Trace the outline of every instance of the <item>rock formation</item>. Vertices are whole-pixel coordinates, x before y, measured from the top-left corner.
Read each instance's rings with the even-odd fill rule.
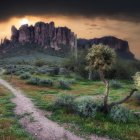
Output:
[[[128,42],[124,40],[116,38],[116,37],[111,36],[107,36],[105,37],[100,38],[88,39],[90,40],[84,39],[78,39],[78,48],[80,49],[89,48],[94,44],[99,44],[101,43],[107,45],[115,50],[118,54],[120,56],[124,58],[134,59],[134,55],[130,52]]]
[[[13,42],[22,43],[20,44],[31,43],[35,43],[44,47],[45,48],[55,48],[53,49],[57,50],[61,49],[62,46],[69,47],[71,49],[75,48],[76,44],[76,40],[77,40],[76,36],[71,30],[66,27],[60,27],[56,28],[54,24],[54,22],[48,23],[41,22],[37,22],[35,25],[35,26],[22,25],[18,31],[13,25],[11,31],[12,31],[11,40]]]
[[[19,33],[16,27],[14,26],[12,26],[11,29],[11,34],[12,32],[11,39],[13,42],[18,42],[19,34]]]
[[[41,49],[42,51],[46,53],[55,55],[58,54],[59,56],[63,56],[67,55],[70,51],[76,54],[73,55],[77,56],[77,49],[83,49],[90,48],[93,44],[97,44],[102,43],[114,49],[117,53],[120,56],[127,59],[134,59],[134,55],[130,52],[128,42],[124,40],[122,40],[112,36],[108,36],[100,38],[88,39],[90,40],[84,39],[77,39],[76,35],[68,28],[66,27],[55,27],[54,22],[46,23],[42,22],[38,22],[33,26],[23,25],[18,29],[14,26],[12,26],[11,31],[12,35],[11,36],[11,40],[5,39],[1,41],[0,49],[0,53],[4,51],[2,50],[6,50],[5,52],[9,53],[10,51],[8,50],[12,49],[11,50],[15,49],[16,51],[21,48],[19,46],[23,47],[24,46],[29,49],[29,48],[34,49],[34,45],[35,43],[35,47],[37,43],[37,48]],[[24,45],[25,44],[26,44],[28,45]]]

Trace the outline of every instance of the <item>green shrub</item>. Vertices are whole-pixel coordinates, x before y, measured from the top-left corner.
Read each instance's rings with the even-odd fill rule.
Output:
[[[122,88],[122,84],[118,81],[114,80],[111,80],[110,83],[110,87],[117,89]]]
[[[61,96],[60,94],[55,102],[55,106],[58,107],[65,107],[73,109],[71,108],[73,108],[73,104],[74,96],[69,94],[61,94]]]
[[[35,66],[41,67],[45,65],[46,64],[45,60],[39,59],[38,58],[35,62]]]
[[[112,69],[108,72],[106,73],[106,77],[110,79],[117,79],[115,78],[121,79],[125,79],[132,80],[132,76],[138,71],[140,71],[140,61],[131,60],[121,59],[117,59],[116,63],[114,65],[113,63]]]
[[[132,112],[128,109],[121,106],[116,106],[112,108],[109,114],[110,118],[115,122],[124,123],[130,122],[134,120],[134,116],[133,112]]]
[[[39,85],[39,83],[40,79],[36,77],[31,77],[27,82],[28,84],[35,85]]]
[[[59,83],[59,87],[62,89],[72,89],[70,87],[70,83],[68,81],[64,80],[60,80]]]
[[[74,104],[74,108],[75,112],[82,116],[87,117],[95,117],[96,116],[96,112],[97,112],[98,105],[94,102],[93,97],[89,96],[81,96],[83,97],[79,97],[75,99]]]
[[[70,79],[67,81],[71,84],[75,84],[76,82],[76,80],[74,79]]]
[[[24,73],[20,75],[20,78],[23,79],[27,79],[31,78],[31,77],[30,73]]]
[[[18,76],[23,74],[25,72],[23,70],[19,70],[15,72],[15,76],[16,74]]]
[[[80,80],[78,81],[85,79],[83,77],[77,74],[76,73],[74,77],[76,80]]]
[[[59,74],[59,68],[57,67],[53,67],[48,70],[50,76],[55,76]]]
[[[44,79],[40,79],[39,81],[39,85],[42,86],[53,86],[53,81],[51,80]]]

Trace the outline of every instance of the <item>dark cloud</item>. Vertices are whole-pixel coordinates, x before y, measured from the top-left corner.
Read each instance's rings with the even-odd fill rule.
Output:
[[[93,17],[97,17],[114,18],[133,21],[138,22],[140,21],[140,0],[1,0],[0,3],[0,21],[8,19],[11,17],[16,16],[35,15],[52,15],[50,14],[59,15],[78,16]]]

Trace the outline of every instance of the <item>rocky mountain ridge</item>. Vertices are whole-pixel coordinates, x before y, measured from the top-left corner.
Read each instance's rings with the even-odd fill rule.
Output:
[[[134,54],[130,51],[128,42],[124,40],[116,38],[117,37],[111,36],[107,36],[99,38],[88,39],[90,40],[86,39],[78,39],[77,43],[78,41],[78,44],[77,45],[79,49],[85,49],[89,48],[94,44],[99,44],[101,43],[107,45],[115,50],[118,54],[120,56],[123,58],[130,59],[134,59]]]
[[[76,44],[76,36],[69,28],[65,27],[55,27],[54,22],[47,23],[41,22],[37,22],[34,26],[22,25],[19,29],[19,30],[14,26],[12,26],[11,30],[12,34],[11,37],[11,41],[17,43],[17,42],[22,44],[29,43],[35,43],[39,45],[44,46],[44,48],[48,48],[50,47],[55,49],[53,50],[57,50],[61,49],[61,46],[67,46],[71,48],[74,48]]]
[[[3,53],[9,52],[9,49],[13,49],[18,48],[19,44],[22,46],[27,44],[30,46],[34,46],[31,44],[36,44],[39,46],[41,46],[44,52],[49,52],[51,51],[62,54],[66,54],[71,52],[73,53],[77,53],[77,50],[85,49],[90,48],[93,44],[97,44],[102,43],[114,49],[118,54],[120,56],[127,59],[134,59],[134,55],[130,52],[128,42],[124,40],[116,38],[117,37],[112,36],[108,36],[100,38],[89,39],[77,39],[77,35],[68,28],[66,27],[55,27],[55,26],[54,22],[47,23],[41,22],[37,22],[34,26],[24,25],[23,25],[18,29],[14,26],[12,26],[11,31],[11,39],[9,40],[5,38],[1,43],[0,48],[0,54]]]

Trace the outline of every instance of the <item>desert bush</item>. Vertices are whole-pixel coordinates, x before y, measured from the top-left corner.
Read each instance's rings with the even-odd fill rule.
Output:
[[[112,79],[118,78],[119,79],[125,79],[132,80],[132,76],[138,71],[140,71],[140,61],[130,61],[121,59],[117,59],[115,64],[113,65],[111,70],[107,72],[106,73],[106,77]]]
[[[31,74],[29,73],[24,73],[20,75],[20,78],[23,79],[27,79],[31,78]]]
[[[26,82],[29,84],[41,86],[53,86],[53,81],[49,79],[43,79],[36,77],[32,77]]]
[[[42,86],[53,86],[53,81],[49,79],[40,79],[39,81],[39,85]]]
[[[85,79],[83,77],[77,74],[76,73],[74,77],[75,79],[76,80],[80,80],[78,81]]]
[[[53,67],[48,70],[50,71],[48,71],[50,76],[54,76],[59,74],[59,68],[57,67]]]
[[[44,66],[46,64],[45,60],[39,59],[36,60],[34,65],[40,67]]]
[[[122,88],[122,84],[118,81],[114,80],[111,80],[110,83],[110,87],[117,89]]]
[[[19,70],[15,72],[15,76],[16,74],[18,76],[23,74],[25,72],[23,70]]]
[[[97,110],[98,106],[98,104],[94,102],[94,101],[93,97],[89,96],[84,96],[76,98],[74,102],[74,106],[75,112],[79,114],[80,115],[84,116],[85,117],[95,117],[96,115]]]
[[[71,84],[75,84],[76,82],[76,80],[74,79],[70,79],[67,81]]]
[[[36,77],[31,77],[27,82],[28,84],[35,85],[39,85],[39,83],[40,79]]]
[[[48,73],[48,68],[46,67],[40,67],[42,68],[38,68],[36,72],[38,74],[44,74]]]
[[[72,110],[73,106],[73,101],[75,97],[73,95],[67,94],[62,94],[60,95],[59,95],[55,102],[55,106],[58,107],[64,107],[71,108]]]
[[[124,107],[120,106],[116,106],[112,108],[109,114],[110,118],[115,122],[124,123],[130,122],[134,120],[134,116],[133,112],[132,112],[128,109]]]
[[[8,75],[11,74],[15,74],[18,69],[16,66],[8,66],[4,69],[6,69],[4,73],[4,74]]]
[[[66,60],[61,64],[63,68],[65,68],[69,71],[71,71],[79,75],[84,78],[87,78],[88,76],[88,72],[85,70],[86,64],[85,56],[87,55],[87,50],[81,51],[83,50],[80,51],[79,49],[77,59],[76,58],[75,60],[73,55],[69,56],[69,58],[68,59],[64,59]]]
[[[72,89],[70,87],[70,83],[68,81],[64,80],[59,80],[59,88],[64,89]]]

